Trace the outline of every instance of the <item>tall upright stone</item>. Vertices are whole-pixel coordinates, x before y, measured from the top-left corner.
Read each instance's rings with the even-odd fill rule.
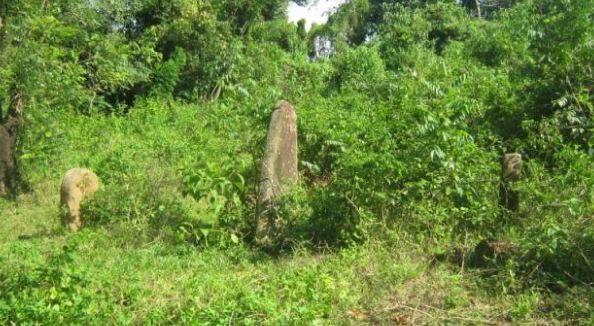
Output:
[[[274,236],[276,215],[274,209],[276,199],[284,193],[289,192],[298,181],[298,168],[297,115],[292,105],[286,101],[279,101],[276,105],[276,109],[273,113],[270,122],[263,161],[262,160],[256,216],[256,241],[262,245],[268,244]]]
[[[519,180],[521,177],[522,159],[522,155],[517,153],[508,153],[504,155],[502,163],[502,171],[500,185],[500,205],[511,211],[517,211],[519,208],[519,193],[512,188],[512,183]]]

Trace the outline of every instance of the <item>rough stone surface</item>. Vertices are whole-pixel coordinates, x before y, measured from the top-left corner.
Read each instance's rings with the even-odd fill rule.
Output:
[[[74,168],[65,173],[61,186],[61,207],[66,209],[65,223],[70,230],[74,232],[78,231],[82,226],[82,221],[80,211],[81,205],[84,200],[89,197],[99,189],[99,179],[95,173],[87,169],[79,168]]]
[[[502,178],[506,181],[515,181],[519,180],[521,176],[522,160],[522,155],[517,153],[509,153],[504,155],[503,161],[502,172]]]
[[[471,254],[469,258],[469,265],[475,267],[483,267],[487,265],[490,261],[502,261],[516,250],[516,245],[512,242],[501,240],[495,241],[483,240],[478,243]]]
[[[297,140],[297,116],[295,111],[291,104],[285,101],[279,101],[272,115],[269,127],[264,158],[262,162],[259,189],[257,209],[256,215],[257,215],[256,238],[259,243],[264,244],[268,242],[274,230],[274,216],[273,212],[274,202],[277,197],[285,192],[290,191],[292,187],[298,180],[298,162],[297,153],[298,149]]]
[[[500,200],[500,205],[511,211],[517,211],[519,208],[519,193],[511,187],[511,182],[518,181],[521,177],[522,157],[521,154],[515,153],[509,153],[504,155],[502,165],[502,171],[499,194]]]

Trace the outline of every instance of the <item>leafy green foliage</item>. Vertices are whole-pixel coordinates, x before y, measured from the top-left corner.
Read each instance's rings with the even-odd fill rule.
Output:
[[[304,48],[303,39],[298,33],[298,29],[293,25],[281,20],[274,20],[276,21],[258,23],[251,27],[250,31],[250,35],[254,42],[261,44],[261,43],[268,42],[274,43],[286,51],[291,52],[302,52]]]
[[[90,291],[91,279],[84,268],[75,264],[78,249],[80,242],[84,241],[84,236],[73,239],[59,251],[51,254],[47,259],[40,258],[43,262],[21,261],[18,265],[12,267],[18,269],[12,271],[4,269],[0,272],[2,276],[0,302],[0,319],[4,322],[23,320],[39,323],[44,323],[48,322],[66,324],[91,322],[89,313],[100,309],[94,300],[99,298],[106,301],[117,300],[109,293],[98,291]],[[21,246],[13,246],[11,254],[16,255],[23,255],[28,248]],[[39,253],[35,256],[28,253],[28,257],[34,257],[39,260]]]
[[[305,250],[309,257],[331,247],[344,267],[361,258],[354,253],[373,242],[391,248],[417,248],[420,257],[442,257],[459,265],[436,262],[445,271],[440,280],[448,289],[429,315],[473,305],[462,277],[470,267],[475,287],[511,301],[504,312],[488,312],[497,322],[533,321],[543,316],[563,320],[591,321],[592,313],[577,302],[594,300],[586,290],[593,281],[594,215],[593,55],[592,0],[494,1],[465,2],[356,0],[346,3],[323,25],[306,32],[302,21],[296,27],[284,21],[286,1],[253,1],[67,1],[18,0],[0,3],[0,122],[14,94],[24,95],[26,123],[18,142],[20,169],[35,191],[22,195],[33,216],[38,205],[57,216],[54,200],[62,173],[73,166],[85,166],[97,171],[103,187],[83,208],[88,235],[75,235],[63,250],[53,250],[47,259],[34,252],[17,265],[0,268],[0,322],[86,323],[90,311],[112,313],[123,322],[229,323],[234,317],[249,323],[288,323],[288,315],[306,323],[346,323],[333,309],[362,319],[369,299],[348,293],[348,282],[373,282],[373,276],[347,268],[339,278],[329,265],[275,274],[278,270],[265,264],[271,283],[246,275],[257,287],[244,283],[242,265],[261,272],[257,250],[243,247],[251,245],[260,162],[271,109],[278,99],[287,99],[297,107],[301,182],[295,190],[282,196],[275,205],[278,234],[274,242],[281,255]],[[213,285],[194,277],[188,286],[198,290],[163,310],[130,315],[143,299],[131,281],[126,289],[94,292],[101,280],[72,262],[85,261],[75,253],[88,240],[93,242],[102,231],[123,247],[148,246],[184,266],[187,257],[219,250],[232,256],[223,268],[237,268],[236,278],[220,282],[221,274],[210,268]],[[517,152],[525,157],[522,179],[510,186],[520,194],[520,209],[513,213],[498,206],[502,153]],[[509,242],[509,250],[483,259],[485,266],[469,264],[481,243]],[[386,285],[415,273],[374,261]],[[385,309],[402,312],[391,301],[383,304],[377,323],[394,322]],[[381,298],[394,297],[393,288],[374,284]],[[5,250],[10,258],[27,250],[16,245]],[[393,257],[381,252],[378,259]]]

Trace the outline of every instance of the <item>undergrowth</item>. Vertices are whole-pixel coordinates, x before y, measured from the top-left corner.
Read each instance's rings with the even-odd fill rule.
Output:
[[[324,25],[306,29],[285,22],[286,1],[75,1],[14,0],[0,3],[0,125],[14,113],[14,98],[24,99],[24,122],[15,145],[19,179],[17,199],[0,198],[0,324],[292,324],[518,324],[594,324],[594,213],[593,58],[592,0],[495,1],[481,13],[466,1],[348,1]],[[256,197],[267,126],[274,104],[282,98],[292,103],[297,109],[300,183],[275,202],[277,234],[269,251],[254,245]],[[64,172],[73,167],[88,167],[98,174],[102,187],[83,207],[85,227],[81,234],[68,234],[59,223],[58,190]],[[521,179],[506,186],[519,195],[519,209],[510,211],[499,204],[502,155],[511,152],[523,155]],[[0,179],[8,158],[0,159]]]

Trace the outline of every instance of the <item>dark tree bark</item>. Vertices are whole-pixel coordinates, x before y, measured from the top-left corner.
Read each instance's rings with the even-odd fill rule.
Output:
[[[479,18],[483,17],[482,16],[481,9],[481,2],[478,0],[462,0],[461,2],[462,6],[463,6],[468,10],[469,14],[474,15]]]
[[[482,18],[481,9],[481,4],[479,0],[475,0],[475,8],[477,15],[478,18]]]
[[[3,118],[0,125],[0,196],[7,196],[12,197],[16,196],[17,190],[17,172],[16,149],[17,138],[23,121],[23,115],[24,103],[21,95],[18,94],[13,97],[9,111],[6,117]]]

